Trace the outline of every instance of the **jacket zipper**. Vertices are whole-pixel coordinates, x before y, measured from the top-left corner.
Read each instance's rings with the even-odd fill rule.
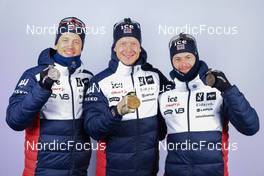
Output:
[[[191,138],[190,137],[190,101],[191,91],[188,85],[188,82],[186,82],[186,86],[188,91],[188,95],[187,106],[187,117],[188,131],[188,142],[189,142]],[[190,176],[192,176],[192,164],[191,163],[189,164],[190,168]]]
[[[138,109],[136,109],[136,113],[137,117],[136,122],[136,161],[138,161],[138,142],[139,136],[138,132],[139,130],[139,116]],[[133,78],[134,72],[134,66],[132,66],[131,78],[134,91],[137,96],[136,91],[134,84],[134,76]],[[138,167],[136,162],[136,174],[138,171]]]
[[[74,147],[71,151],[71,154],[72,162],[70,175],[72,175],[75,163],[74,158],[75,144],[75,117],[74,102],[74,97],[73,90],[71,82],[71,74],[69,70],[69,75],[68,80],[70,87],[71,92],[72,104],[72,111],[73,121],[72,125],[73,137],[72,135],[73,143],[73,147]]]
[[[188,130],[188,134],[190,131],[190,121],[189,112],[190,98],[191,92],[188,85],[188,82],[186,82],[186,86],[188,91],[188,95],[187,106],[187,118]]]

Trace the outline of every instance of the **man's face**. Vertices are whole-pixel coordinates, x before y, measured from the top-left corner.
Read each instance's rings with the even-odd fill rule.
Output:
[[[70,57],[79,56],[81,54],[82,48],[82,41],[79,35],[78,35],[74,33],[70,33],[66,32],[68,33],[63,33],[60,37],[56,45],[55,44],[55,48],[59,54],[65,57]]]
[[[128,65],[132,65],[138,60],[141,50],[139,41],[136,38],[132,37],[121,37],[116,43],[114,50],[116,53],[117,57],[123,64]]]
[[[175,68],[182,73],[185,74],[189,72],[195,63],[196,58],[195,57],[192,53],[186,52],[182,52],[184,53],[179,53],[174,55],[172,61],[174,68]]]

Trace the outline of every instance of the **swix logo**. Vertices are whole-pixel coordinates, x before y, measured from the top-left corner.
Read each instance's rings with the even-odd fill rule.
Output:
[[[19,86],[26,86],[29,80],[30,79],[23,79],[23,81],[22,79],[18,85]]]
[[[206,99],[209,100],[216,100],[216,92],[210,92],[206,94]]]
[[[112,87],[113,89],[118,88],[123,88],[123,84],[121,83],[117,83],[111,82]]]
[[[172,97],[168,96],[168,102],[177,102],[177,97],[175,96],[176,97]]]
[[[147,84],[154,84],[154,80],[152,75],[148,76],[146,76],[146,80]]]
[[[88,85],[89,83],[89,78],[84,78],[83,80],[82,78],[82,82],[84,85]]]

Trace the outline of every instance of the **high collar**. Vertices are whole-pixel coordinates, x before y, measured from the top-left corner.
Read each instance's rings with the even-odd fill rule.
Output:
[[[54,63],[56,69],[58,69],[61,75],[68,76],[70,75],[70,71],[68,67],[65,67],[57,63]],[[82,72],[83,68],[82,64],[81,66],[76,69],[72,74],[71,72],[71,75],[75,75]]]
[[[58,53],[56,53],[53,57],[54,61],[59,64],[65,67],[67,67],[74,70],[81,66],[81,61],[80,59],[81,55],[70,57],[65,57],[63,56]]]
[[[124,64],[120,61],[119,60],[118,65],[116,69],[116,73],[120,74],[121,75],[129,75],[133,73],[135,73],[142,67],[139,65],[128,66]]]
[[[194,80],[197,76],[198,74],[200,78],[205,84],[205,76],[209,69],[207,65],[204,61],[200,60],[199,61],[199,69],[197,74],[195,75]],[[173,69],[170,73],[170,75],[173,80],[176,78],[175,74],[171,74],[172,73],[176,71],[174,70]],[[184,83],[188,81],[183,81],[182,81]],[[192,81],[191,80],[189,81],[188,82]]]
[[[57,53],[55,52],[57,51],[52,48],[46,48],[48,49],[44,49],[40,54],[38,60],[38,65],[53,65],[54,63],[54,61],[53,56]]]
[[[199,75],[197,75],[194,79],[189,82],[183,82],[177,79],[178,78],[174,78],[174,80],[173,80],[175,84],[175,89],[178,91],[184,92],[190,90],[190,91],[194,91],[200,89],[205,85],[202,80],[201,80]]]
[[[80,64],[81,66],[79,68],[75,69],[71,69],[70,67],[65,67],[65,66],[59,64],[54,61],[54,57],[57,51],[52,48],[48,48],[44,50],[40,53],[38,60],[38,65],[56,65],[56,68],[60,68],[60,71],[64,74],[65,72],[65,75],[69,75],[70,73],[68,72],[71,72],[72,75],[80,72],[83,70],[82,63]],[[68,69],[70,68],[70,70]]]

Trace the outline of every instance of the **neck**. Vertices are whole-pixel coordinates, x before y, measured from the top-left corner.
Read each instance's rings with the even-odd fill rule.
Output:
[[[61,55],[58,53],[57,52],[54,56],[54,61],[59,64],[65,67],[67,67],[72,70],[72,69],[76,70],[77,68],[81,66],[81,61],[80,59],[81,55],[77,56],[69,57],[65,57]]]
[[[184,82],[188,82],[194,79],[199,73],[200,65],[200,63],[197,59],[194,65],[188,73],[184,74],[179,71],[175,68],[173,66],[173,69],[170,73],[170,75],[172,79],[176,78],[181,81]]]

